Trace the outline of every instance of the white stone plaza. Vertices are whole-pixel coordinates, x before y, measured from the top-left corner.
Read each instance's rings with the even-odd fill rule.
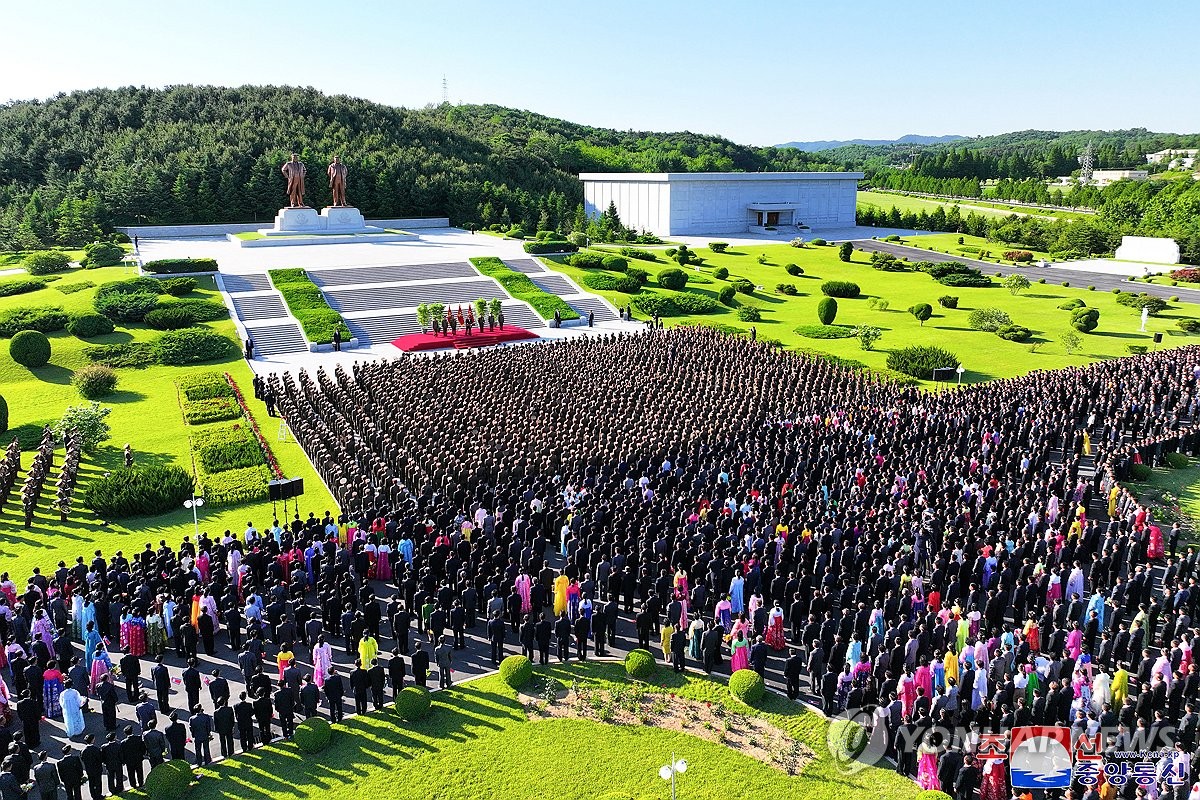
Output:
[[[589,216],[598,216],[614,203],[623,225],[663,236],[788,232],[854,227],[857,185],[864,173],[852,172],[768,172],[764,173],[584,173],[579,176],[584,185],[584,207]]]

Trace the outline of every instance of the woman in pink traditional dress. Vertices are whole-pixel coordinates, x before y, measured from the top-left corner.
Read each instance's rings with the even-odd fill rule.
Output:
[[[989,759],[983,761],[981,767],[980,800],[1008,800],[1011,796],[1007,778],[1007,771],[1004,760],[998,759]]]
[[[930,698],[934,698],[932,671],[927,663],[922,663],[917,668],[915,672],[914,679],[917,688],[924,690],[924,696]]]
[[[917,783],[922,789],[940,791],[940,782],[938,776],[938,748],[931,743],[930,738],[931,734],[927,734],[922,740],[917,750],[918,758],[918,764]]]
[[[1076,624],[1074,628],[1068,635],[1066,641],[1066,648],[1072,659],[1078,659],[1082,652],[1083,632],[1080,625]]]
[[[521,599],[521,614],[528,614],[532,612],[531,592],[532,586],[532,578],[523,570],[515,579],[514,588]]]
[[[906,667],[903,674],[900,679],[900,696],[902,703],[902,714],[906,717],[911,716],[917,698],[916,687],[916,683],[910,671]]]
[[[96,646],[93,656],[89,675],[90,687],[89,685],[90,693],[94,695],[97,687],[103,681],[104,677],[112,671],[112,666],[111,659],[103,643],[101,643]],[[83,687],[75,687],[82,690]]]
[[[54,631],[53,626],[50,620],[46,615],[45,611],[39,608],[36,612],[36,616],[31,627],[31,632],[34,638],[39,639],[44,643],[51,657],[55,657],[54,644]]]
[[[684,599],[690,597],[690,591],[687,573],[681,568],[676,571],[673,581],[673,586],[677,598]]]
[[[317,643],[312,652],[314,672],[314,681],[319,688],[323,688],[324,683],[332,664],[332,648],[325,640],[324,634],[318,636]]]
[[[388,581],[392,580],[393,574],[390,562],[390,555],[391,549],[386,541],[377,547],[376,556],[377,556],[376,575],[378,580],[384,581]]]
[[[571,580],[567,588],[567,606],[568,618],[573,621],[579,617],[579,608],[581,597],[581,590],[577,580]]]
[[[196,568],[200,574],[202,584],[207,585],[210,577],[210,558],[207,551],[201,551],[195,560]]]
[[[1155,560],[1163,558],[1165,554],[1164,539],[1160,527],[1156,524],[1151,523],[1149,527],[1149,535],[1147,547],[1147,558],[1151,560]]]
[[[746,669],[749,665],[748,654],[749,656],[749,644],[741,630],[739,630],[734,633],[730,643],[731,657],[731,673],[741,669]]]
[[[777,605],[772,608],[769,614],[765,641],[774,651],[781,651],[786,649],[787,645],[784,630],[784,614],[781,608]]]
[[[1056,573],[1051,573],[1046,595],[1046,604],[1051,607],[1061,599],[1062,595],[1062,590],[1061,577]]]
[[[728,596],[724,596],[721,601],[717,603],[715,610],[715,615],[717,620],[724,629],[727,635],[732,631],[732,605]]]
[[[145,619],[128,612],[123,619],[121,625],[121,636],[125,651],[134,656],[140,657],[146,654]]]
[[[751,627],[747,619],[745,614],[739,614],[737,619],[733,622],[731,632],[731,637],[735,638],[740,635],[743,639],[748,639],[749,634]]]

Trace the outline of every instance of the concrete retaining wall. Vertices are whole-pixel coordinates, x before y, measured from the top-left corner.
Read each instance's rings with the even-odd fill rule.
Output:
[[[131,226],[117,228],[129,236],[150,239],[175,238],[223,237],[227,234],[251,232],[270,226],[269,220],[255,223],[232,223],[193,225]],[[368,220],[369,225],[385,228],[411,229],[426,228],[442,228],[449,227],[449,219],[444,217]]]

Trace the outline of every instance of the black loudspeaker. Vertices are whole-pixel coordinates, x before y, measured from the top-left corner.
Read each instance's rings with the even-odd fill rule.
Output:
[[[935,368],[932,375],[932,379],[938,382],[942,382],[954,380],[956,373],[956,368]]]
[[[269,493],[269,499],[273,502],[277,502],[285,499],[283,492],[285,483],[277,480],[271,480],[268,485]]]
[[[301,496],[304,492],[304,487],[303,478],[297,477],[282,482],[283,490],[283,499],[291,499]]]
[[[1154,344],[1162,344],[1163,336],[1162,332],[1155,332],[1153,338]]]

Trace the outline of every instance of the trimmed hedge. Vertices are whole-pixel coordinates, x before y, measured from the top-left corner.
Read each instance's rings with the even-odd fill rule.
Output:
[[[817,303],[817,317],[822,326],[830,326],[834,321],[838,312],[838,305],[836,300],[832,297],[824,297]]]
[[[60,307],[17,307],[0,314],[0,337],[8,338],[15,336],[18,332],[26,330],[48,333],[59,331],[65,329],[69,321],[69,316]]]
[[[67,284],[58,284],[54,287],[56,291],[65,294],[71,294],[91,288],[95,288],[96,284],[90,281],[80,281]]]
[[[953,798],[948,794],[939,790],[926,789],[919,792],[917,796],[917,800],[953,800]]]
[[[571,253],[577,250],[577,246],[566,241],[546,240],[530,241],[524,243],[523,248],[525,253],[530,254],[540,254]]]
[[[125,257],[125,250],[114,242],[104,241],[92,243],[84,247],[85,256],[79,266],[89,269],[116,265],[121,263]]]
[[[223,304],[197,298],[187,298],[174,300],[159,300],[158,309],[182,310],[188,313],[196,322],[213,322],[228,318],[228,310]]]
[[[597,252],[587,251],[581,251],[570,256],[565,259],[566,263],[571,266],[582,269],[599,269],[603,268],[603,254]]]
[[[127,322],[142,322],[148,314],[158,306],[158,295],[146,292],[126,293],[115,293],[102,296],[99,293],[94,301],[94,306],[97,311],[116,321]]]
[[[343,342],[352,338],[340,315],[328,305],[321,291],[311,280],[303,269],[274,269],[268,272],[272,283],[281,294],[292,315],[299,321],[307,339],[311,342],[319,344],[331,344],[335,326],[340,328]]]
[[[1089,333],[1097,328],[1100,315],[1099,309],[1084,307],[1075,310],[1072,314],[1071,325],[1077,330],[1081,332]]]
[[[957,296],[943,295],[937,299],[939,304],[942,308],[957,309],[959,299]]]
[[[1032,332],[1029,328],[1014,324],[1001,327],[995,332],[999,337],[1008,341],[1023,342],[1027,340],[1032,336]]]
[[[42,367],[48,363],[51,355],[51,344],[43,332],[32,330],[24,330],[16,333],[10,342],[9,349],[10,355],[15,362],[30,369]]]
[[[1190,318],[1184,318],[1178,320],[1176,324],[1179,329],[1188,333],[1195,333],[1200,332],[1200,319]]]
[[[923,380],[931,380],[934,368],[947,368],[956,367],[959,363],[957,356],[951,352],[935,346],[914,345],[889,352],[886,364],[889,369]]]
[[[207,258],[192,259],[187,257],[180,259],[161,259],[147,262],[142,265],[143,271],[155,274],[176,274],[214,272],[218,271],[218,265],[215,259]]]
[[[269,467],[262,465],[228,470],[214,474],[201,475],[201,482],[206,501],[216,506],[230,506],[269,499],[269,481],[274,478]]]
[[[427,715],[431,706],[430,692],[426,688],[415,686],[408,686],[401,690],[396,696],[394,703],[396,713],[405,721],[418,721]]]
[[[763,678],[756,670],[742,668],[730,675],[729,689],[732,696],[747,705],[754,706],[761,700],[765,692],[765,683]]]
[[[653,294],[648,292],[634,295],[630,302],[638,311],[651,316],[668,317],[710,313],[720,308],[718,302],[709,296],[685,292],[676,292],[669,295],[663,294]]]
[[[155,363],[157,359],[150,343],[144,342],[128,342],[116,344],[102,345],[85,348],[82,354],[92,363],[104,365],[115,368],[145,368]]]
[[[186,309],[166,307],[158,307],[146,314],[144,318],[145,324],[152,328],[162,331],[176,330],[193,326],[196,321]]]
[[[184,400],[182,404],[183,417],[188,424],[195,425],[237,419],[242,416],[242,409],[235,399],[223,397],[219,397],[192,401]]]
[[[44,289],[47,285],[47,281],[37,278],[30,278],[26,279],[13,279],[0,281],[0,297],[5,297],[18,295]]]
[[[161,364],[177,366],[216,360],[227,357],[237,351],[237,345],[228,337],[204,328],[186,328],[161,334],[151,345],[152,352]]]
[[[229,470],[261,465],[265,463],[264,455],[256,437],[248,427],[235,425],[199,429],[190,434],[191,446],[199,466],[204,473],[211,474]]]
[[[529,658],[523,655],[512,655],[506,657],[500,664],[499,673],[502,680],[511,688],[519,689],[529,683],[533,675],[533,665]]]
[[[193,775],[190,764],[186,760],[174,759],[154,766],[147,774],[143,790],[151,800],[176,800],[186,795],[190,790],[193,779]]]
[[[625,275],[613,275],[600,272],[596,273],[588,273],[582,276],[581,281],[586,287],[596,290],[605,291],[616,291],[631,294],[639,293],[642,283],[635,278]]]
[[[990,287],[995,285],[990,277],[984,275],[976,270],[969,273],[952,273],[936,279],[938,282],[946,286],[964,288],[979,288]]]
[[[736,290],[733,286],[723,286],[718,292],[718,302],[727,306],[732,306],[735,304]]]
[[[823,324],[818,325],[800,325],[793,330],[802,337],[814,339],[834,339],[853,338],[856,334],[856,329],[850,326]]]
[[[737,316],[740,321],[749,322],[756,322],[761,321],[762,317],[761,310],[758,306],[752,305],[742,305],[737,310]]]
[[[628,267],[628,260],[620,256],[614,255],[607,255],[602,258],[602,265],[604,269],[619,272],[624,272]]]
[[[301,750],[306,753],[315,753],[325,749],[330,743],[332,736],[332,728],[328,721],[320,717],[311,717],[297,725],[293,735],[293,739]]]
[[[190,293],[198,287],[198,283],[196,279],[188,277],[181,277],[179,278],[171,278],[162,280],[161,285],[166,294],[177,297]]]
[[[573,320],[579,318],[579,314],[560,298],[541,289],[534,284],[527,275],[515,271],[506,266],[499,258],[492,256],[470,258],[471,262],[481,273],[497,280],[509,295],[528,303],[540,317],[547,320],[552,319],[556,310],[562,320]],[[600,256],[596,256],[598,267],[600,264]]]
[[[823,282],[821,287],[821,293],[829,297],[846,298],[854,298],[859,296],[861,291],[858,284],[848,281],[833,280]]]
[[[129,468],[119,467],[100,477],[95,478],[88,484],[83,497],[83,504],[101,517],[107,519],[157,515],[178,509],[184,500],[193,495],[194,483],[190,474],[177,466],[148,465]]]
[[[215,398],[234,398],[234,392],[221,372],[209,371],[211,372],[191,373],[181,377],[175,383],[186,401],[194,401]]]
[[[94,400],[110,395],[116,388],[119,378],[112,368],[97,364],[90,364],[76,370],[72,378],[72,383],[80,395],[85,399]]]
[[[67,325],[67,331],[78,338],[86,339],[113,333],[115,328],[112,320],[102,314],[92,313],[82,313],[71,317]]]
[[[684,289],[687,283],[687,273],[678,268],[668,268],[659,272],[657,279],[658,284],[665,289],[678,291]]]
[[[649,651],[642,649],[634,649],[627,654],[624,664],[627,675],[638,680],[646,681],[653,676],[657,670],[658,666],[653,655]]]
[[[35,276],[46,275],[66,271],[70,264],[70,257],[64,252],[52,250],[44,250],[31,253],[24,258],[22,265],[29,274]]]
[[[1178,452],[1171,452],[1164,455],[1164,460],[1168,467],[1175,469],[1181,469],[1186,468],[1189,464],[1189,459],[1184,453]]]

